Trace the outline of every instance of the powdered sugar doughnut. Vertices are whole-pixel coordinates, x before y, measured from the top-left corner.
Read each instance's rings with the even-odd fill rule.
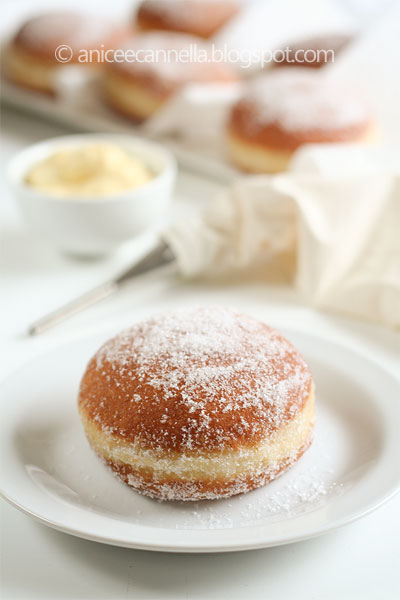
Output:
[[[136,17],[136,24],[142,31],[155,30],[173,31],[191,34],[204,38],[209,38],[222,28],[230,19],[238,13],[240,6],[239,2],[232,0],[167,0],[143,0],[138,9]]]
[[[136,35],[122,45],[125,58],[109,64],[104,72],[104,86],[106,102],[120,113],[137,121],[142,121],[154,114],[172,94],[188,83],[204,83],[225,84],[237,80],[237,76],[231,66],[222,62],[212,61],[210,44],[199,38],[180,33],[162,32],[155,32]]]
[[[25,22],[16,33],[6,51],[5,60],[5,71],[8,78],[19,85],[50,94],[54,94],[54,78],[56,71],[66,65],[77,64],[89,68],[97,65],[99,56],[96,52],[92,53],[90,62],[79,62],[79,56],[84,56],[84,51],[105,50],[119,43],[126,35],[125,31],[110,24],[110,22],[99,17],[72,12],[57,12],[38,15]],[[59,61],[56,57],[56,48],[65,47],[59,51]]]
[[[90,445],[124,482],[145,495],[166,500],[193,500],[222,498],[245,492],[264,485],[292,465],[311,444],[314,421],[314,397],[312,377],[309,368],[293,345],[278,332],[257,320],[231,309],[219,308],[192,308],[155,316],[124,331],[104,344],[90,362],[82,379],[78,402],[80,415]]]
[[[300,67],[318,69],[326,65],[334,62],[338,56],[352,40],[351,35],[339,34],[331,34],[327,35],[304,39],[292,44],[283,45],[284,53],[276,53],[276,59],[272,66],[276,67]]]
[[[286,168],[295,150],[305,143],[359,142],[373,141],[375,130],[369,110],[362,98],[346,86],[318,71],[297,68],[281,69],[264,74],[252,82],[245,94],[234,106],[231,112],[228,125],[228,148],[233,162],[240,168],[248,172],[263,173],[282,171]]]

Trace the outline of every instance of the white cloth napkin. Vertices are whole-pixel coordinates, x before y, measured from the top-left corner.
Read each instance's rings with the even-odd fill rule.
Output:
[[[358,147],[359,156],[354,172],[337,173],[332,166],[336,162],[338,169],[357,152],[354,147],[337,149],[335,162],[334,149],[304,149],[294,162],[292,171],[284,175],[244,177],[238,181],[221,197],[215,200],[204,213],[189,221],[178,222],[167,231],[164,237],[176,253],[181,274],[186,277],[204,277],[219,278],[252,274],[270,283],[285,279],[314,306],[368,319],[400,328],[400,169],[369,170],[369,165],[376,162],[375,150]],[[400,151],[392,148],[386,154],[396,156],[400,167]],[[388,165],[383,155],[380,163]]]

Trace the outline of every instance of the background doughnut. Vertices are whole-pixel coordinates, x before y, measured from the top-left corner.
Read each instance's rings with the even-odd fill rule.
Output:
[[[108,21],[99,17],[69,11],[42,14],[35,16],[28,20],[21,26],[12,39],[6,50],[4,62],[5,72],[8,79],[21,86],[53,95],[55,91],[54,81],[55,75],[59,69],[69,65],[81,65],[84,69],[98,66],[96,51],[92,56],[92,62],[83,63],[79,61],[80,51],[85,51],[105,49],[115,47],[126,35],[124,28],[113,25]],[[57,60],[55,54],[57,48],[62,45],[68,46],[72,51],[69,60],[64,63]],[[69,57],[68,48],[61,57]]]
[[[190,59],[186,61],[184,53],[193,53],[194,48],[206,55],[211,52],[208,43],[196,37],[180,33],[162,32],[153,32],[134,36],[122,46],[123,51],[132,51],[132,59],[138,53],[140,60],[125,60],[108,64],[105,70],[103,83],[105,98],[108,104],[123,115],[138,121],[142,121],[154,114],[172,94],[188,83],[215,83],[226,84],[237,80],[237,75],[231,66],[221,62]],[[153,59],[144,61],[145,56]]]
[[[361,97],[348,86],[326,76],[322,72],[301,68],[278,69],[264,74],[251,82],[243,96],[232,108],[227,127],[228,151],[233,162],[242,170],[255,173],[272,173],[285,170],[295,150],[306,143],[359,142],[374,141],[375,129],[368,107]]]
[[[240,6],[239,2],[232,0],[145,0],[140,3],[136,16],[136,26],[143,31],[155,30],[174,31],[195,35],[204,38],[209,38],[219,31],[225,24],[239,12]]]

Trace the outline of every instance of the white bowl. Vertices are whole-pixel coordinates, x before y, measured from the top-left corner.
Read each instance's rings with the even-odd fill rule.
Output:
[[[158,144],[129,135],[99,134],[83,134],[55,138],[29,146],[10,161],[8,168],[8,178],[25,220],[35,233],[48,240],[61,250],[72,254],[94,256],[108,253],[145,229],[159,224],[166,215],[170,201],[176,176],[176,163],[171,153]],[[114,196],[76,198],[67,196],[61,197],[47,195],[25,184],[25,177],[29,169],[55,152],[69,146],[75,146],[96,141],[108,141],[122,147],[144,162],[154,175],[151,181],[140,187]]]

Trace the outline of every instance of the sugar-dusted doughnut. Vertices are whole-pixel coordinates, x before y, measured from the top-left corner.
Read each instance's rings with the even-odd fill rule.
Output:
[[[158,315],[127,329],[104,344],[89,363],[81,381],[78,406],[85,433],[93,449],[125,483],[143,494],[165,500],[193,500],[222,498],[250,491],[267,483],[295,463],[311,443],[314,424],[314,391],[311,373],[302,356],[282,334],[261,322],[232,309],[203,307],[184,309]]]
[[[104,92],[107,103],[118,112],[137,121],[142,121],[154,114],[172,94],[188,83],[202,83],[227,84],[237,80],[237,74],[229,64],[212,60],[210,45],[199,38],[181,33],[161,32],[152,32],[134,36],[122,46],[124,59],[109,63],[104,71]],[[211,60],[204,60],[208,55]]]
[[[233,106],[227,124],[228,150],[232,161],[244,171],[256,173],[272,173],[285,170],[295,150],[306,143],[367,142],[374,141],[375,129],[368,106],[361,96],[345,85],[319,71],[297,68],[273,70],[262,75],[250,83],[242,98]]]
[[[138,7],[135,23],[140,30],[145,31],[154,30],[175,31],[194,35],[204,38],[209,38],[216,33],[240,11],[240,2],[232,0],[143,0]]]
[[[340,34],[329,34],[329,35],[307,38],[291,44],[283,45],[281,52],[276,52],[276,59],[273,64],[274,67],[299,67],[319,69],[327,64],[335,62],[336,58],[346,47],[351,42],[352,38],[350,35]]]
[[[54,12],[40,14],[29,19],[20,27],[6,48],[4,63],[6,77],[16,84],[34,90],[53,95],[55,91],[54,78],[59,69],[67,65],[76,64],[89,68],[98,65],[101,50],[111,48],[126,36],[126,31],[97,16],[89,15],[69,11],[67,12]],[[85,51],[97,51],[92,53],[88,62],[83,62],[81,57],[85,58]],[[59,61],[56,57],[57,48]]]

